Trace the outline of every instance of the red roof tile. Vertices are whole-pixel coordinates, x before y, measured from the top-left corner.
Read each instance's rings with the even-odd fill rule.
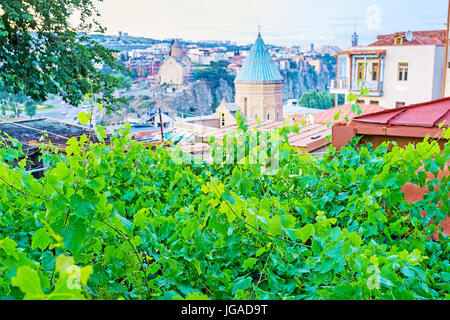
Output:
[[[424,103],[417,104],[391,110],[387,110],[368,115],[365,115],[354,118],[353,121],[371,123],[423,127],[438,127],[446,119],[446,127],[450,126],[450,97],[446,98],[440,99]]]
[[[413,41],[407,41],[405,37],[406,33],[404,32],[399,32],[391,34],[385,35],[379,35],[376,42],[369,45],[370,46],[392,46],[396,45],[394,42],[395,37],[399,36],[403,36],[403,42],[400,46],[415,45],[445,45],[446,39],[446,30],[434,30],[430,31],[413,31]]]

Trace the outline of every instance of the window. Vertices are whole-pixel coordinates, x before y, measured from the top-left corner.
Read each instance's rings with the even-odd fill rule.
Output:
[[[398,70],[398,80],[401,81],[407,81],[408,79],[408,63],[399,63]]]
[[[347,67],[347,61],[348,57],[344,55],[339,55],[337,61],[337,79],[346,79],[347,77],[348,68]]]
[[[365,77],[365,63],[358,63],[358,69],[357,80],[359,81],[363,81]]]
[[[396,102],[396,108],[403,107],[407,104],[404,102]]]
[[[276,121],[279,121],[279,113],[277,110],[276,115]]]
[[[268,113],[267,116],[267,120],[270,120],[270,113]]]
[[[377,63],[373,63],[372,66],[372,81],[376,81],[378,80],[379,64]]]
[[[225,126],[225,114],[223,113],[221,113],[221,125],[222,127]]]
[[[402,45],[403,43],[403,37],[401,36],[396,36],[394,39],[394,44],[398,45]]]
[[[357,99],[356,102],[358,104],[365,104],[365,100]]]
[[[370,104],[373,105],[379,105],[379,101],[375,100],[370,100]]]

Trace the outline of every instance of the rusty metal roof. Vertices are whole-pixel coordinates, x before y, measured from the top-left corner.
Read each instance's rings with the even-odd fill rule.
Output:
[[[422,127],[438,127],[442,122],[446,121],[445,127],[450,127],[450,97],[440,99],[390,110],[387,110],[367,115],[360,116],[353,119],[353,121],[379,124]]]

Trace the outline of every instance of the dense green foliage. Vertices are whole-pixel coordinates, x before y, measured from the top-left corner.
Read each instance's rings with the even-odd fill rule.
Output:
[[[328,109],[333,107],[334,105],[334,96],[326,92],[319,92],[319,93],[315,90],[310,90],[304,93],[303,93],[301,97],[298,102],[299,105],[306,108],[324,109]]]
[[[89,32],[104,32],[95,19],[98,13],[92,0],[2,0],[0,4],[0,90],[15,94],[23,93],[36,101],[45,101],[49,94],[59,94],[68,102],[73,105],[79,105],[84,99],[84,95],[92,91],[92,80],[95,79],[96,92],[100,93],[99,100],[112,107],[117,106],[118,99],[114,97],[114,92],[118,82],[117,78],[111,75],[105,74],[96,69],[95,64],[106,64],[116,69],[120,67],[117,59],[112,56],[112,52],[99,44],[90,37],[85,35]],[[80,18],[76,26],[70,23],[78,13]]]
[[[246,299],[448,299],[450,274],[448,238],[440,233],[438,242],[430,239],[437,227],[429,221],[442,222],[449,214],[449,178],[426,180],[426,173],[417,170],[423,163],[427,171],[435,173],[450,159],[450,142],[442,153],[434,140],[403,148],[383,144],[375,150],[368,147],[351,145],[338,152],[333,148],[321,159],[296,153],[286,144],[281,144],[279,169],[272,175],[263,174],[260,165],[236,164],[181,164],[177,161],[182,154],[158,147],[153,150],[119,133],[110,139],[110,144],[88,142],[88,137],[72,138],[67,142],[66,155],[46,152],[44,157],[50,166],[44,177],[38,180],[25,171],[22,160],[16,169],[7,164],[23,156],[20,145],[2,143],[0,153],[0,298],[17,299],[118,299],[177,299],[181,298]],[[428,186],[430,192],[424,200],[414,204],[405,202],[401,188],[407,181]],[[240,140],[245,138],[245,125],[238,128]],[[104,130],[99,128],[97,135],[102,142]],[[429,213],[425,219],[420,213],[423,208]]]

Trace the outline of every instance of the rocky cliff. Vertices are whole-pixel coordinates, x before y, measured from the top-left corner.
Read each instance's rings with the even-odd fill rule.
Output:
[[[324,91],[328,91],[330,82],[334,75],[325,68],[322,72],[318,73],[312,68],[307,68],[300,70],[286,70],[281,72],[283,76],[284,80],[283,93],[283,100],[294,99],[299,99],[303,93],[311,89],[315,90],[319,92]]]
[[[209,82],[205,81],[196,81],[186,86],[174,88],[162,87],[154,87],[152,91],[159,100],[165,110],[171,111],[174,116],[204,115],[213,113],[224,97],[229,102],[234,101],[234,89],[225,79],[220,79],[219,85],[213,85]],[[328,91],[329,84],[331,79],[334,75],[325,68],[321,73],[317,73],[313,68],[306,68],[304,69],[286,70],[281,72],[284,78],[283,95],[283,100],[294,99],[299,99],[303,93],[311,89],[319,91]],[[167,92],[167,89],[172,90],[174,92]]]
[[[228,101],[234,101],[234,88],[229,85],[226,81],[221,79],[216,89],[209,82],[203,81],[196,81],[186,86],[174,88],[160,87],[154,87],[152,91],[155,93],[155,101],[160,101],[164,109],[172,113],[177,116],[190,116],[211,114],[224,98]],[[173,92],[167,92],[169,88],[169,91],[174,90]]]

